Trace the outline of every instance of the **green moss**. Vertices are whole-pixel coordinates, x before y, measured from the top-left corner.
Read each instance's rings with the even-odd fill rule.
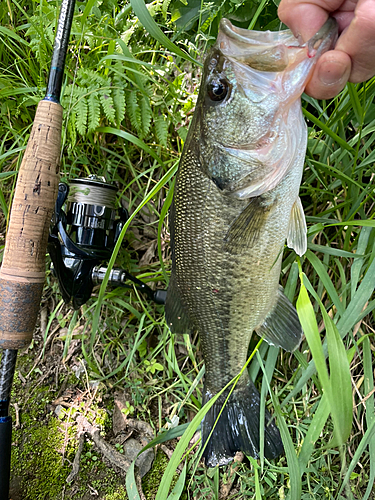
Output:
[[[84,411],[90,423],[106,428],[110,427],[110,419],[107,411],[94,403],[88,412],[83,402],[81,407],[62,408],[58,417],[52,412],[48,413],[50,403],[56,398],[56,392],[48,385],[38,385],[36,380],[32,380],[29,388],[23,388],[16,373],[13,388],[12,399],[17,401],[22,410],[20,414],[20,427],[13,429],[12,443],[11,486],[14,496],[23,500],[60,500],[64,489],[66,498],[86,498],[89,484],[104,494],[113,494],[117,491],[122,480],[116,473],[101,462],[99,453],[93,454],[95,461],[84,454],[92,449],[92,443],[85,443],[85,451],[82,455],[79,474],[72,485],[68,485],[66,480],[71,471],[72,465],[77,447],[76,433],[77,429],[75,422],[78,412]],[[21,358],[24,363],[28,360]],[[36,372],[35,378],[39,377]]]
[[[66,480],[72,469],[72,464],[77,449],[76,420],[78,414],[83,413],[92,424],[101,427],[104,432],[109,431],[112,423],[108,410],[100,407],[94,401],[88,409],[84,401],[79,405],[61,409],[57,417],[49,406],[56,397],[56,392],[48,385],[38,385],[39,374],[35,373],[28,388],[24,387],[16,376],[13,388],[13,400],[17,401],[22,410],[20,414],[20,427],[13,430],[12,465],[12,479],[14,498],[22,498],[22,500],[59,500],[63,497],[85,500],[91,497],[89,486],[95,489],[103,500],[128,500],[124,478],[101,461],[101,457],[91,442],[85,442],[80,461],[80,470],[73,483],[68,484]],[[163,452],[159,450],[151,470],[141,482],[147,500],[154,500],[161,479],[168,464],[168,459]],[[178,476],[177,473],[173,479],[172,486],[176,483]]]
[[[41,425],[35,420],[31,426],[24,426],[22,430],[18,430],[13,433],[13,442],[15,445],[12,449],[12,477],[18,479],[24,500],[39,500],[57,498],[61,498],[61,492],[66,482],[66,478],[70,472],[71,468],[68,461],[64,460],[61,453],[64,447],[64,433],[59,429],[60,424],[59,420],[52,417],[49,420],[47,425]],[[72,450],[67,449],[65,455],[70,459]]]
[[[74,482],[70,485],[65,481],[70,473],[76,450],[76,440],[72,439],[76,431],[75,425],[65,425],[61,418],[49,416],[47,421],[39,423],[29,414],[24,417],[22,429],[17,429],[13,434],[12,467],[12,474],[13,482],[18,484],[18,488],[22,494],[22,500],[59,500],[65,487],[65,498],[86,499],[89,490],[88,484],[100,493],[101,497],[107,500],[122,500],[127,498],[123,485],[124,481],[119,475],[100,460],[100,454],[94,451],[94,447],[90,442],[86,442],[81,456],[79,473]]]
[[[128,497],[124,486],[121,485],[114,493],[107,494],[104,498],[104,500],[128,500]]]
[[[155,497],[165,470],[169,462],[169,460],[165,454],[159,449],[156,456],[151,469],[144,477],[142,480],[142,488],[147,500],[154,500]],[[171,488],[173,488],[177,481],[179,476],[175,473],[171,484]]]

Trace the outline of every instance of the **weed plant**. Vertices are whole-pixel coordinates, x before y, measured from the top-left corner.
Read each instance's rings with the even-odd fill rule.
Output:
[[[305,96],[303,103],[309,134],[306,164],[301,191],[308,227],[308,252],[300,260],[291,250],[285,250],[281,281],[289,298],[296,302],[306,338],[293,356],[254,339],[248,368],[266,404],[272,403],[287,453],[277,461],[247,460],[238,467],[231,498],[282,499],[370,499],[375,497],[375,434],[373,358],[375,257],[374,187],[375,79],[360,85],[349,84],[335,100],[320,102]],[[215,39],[220,18],[227,15],[239,26],[260,29],[280,29],[273,1],[221,2],[158,0],[146,5],[143,1],[91,0],[77,3],[65,73],[63,105],[65,110],[61,171],[62,180],[96,174],[118,185],[118,200],[131,214],[109,264],[123,267],[152,286],[167,287],[170,265],[168,210],[173,196],[173,181],[196,100],[203,55]],[[201,465],[199,447],[188,445],[208,407],[200,408],[204,369],[197,336],[173,336],[165,324],[162,307],[150,303],[135,290],[107,289],[104,283],[80,311],[62,314],[62,303],[51,312],[48,325],[57,320],[66,323],[65,355],[73,338],[82,339],[82,356],[89,378],[105,383],[109,390],[122,387],[130,396],[128,413],[152,422],[158,442],[182,435],[159,486],[155,500],[218,498],[220,486],[228,480],[229,468],[208,471]],[[28,138],[36,104],[44,95],[59,5],[56,1],[8,0],[0,8],[0,107],[0,178],[1,232],[4,236],[17,170]],[[130,500],[140,499],[134,485],[134,466],[127,476],[127,492]],[[46,289],[60,295],[52,277],[48,273]],[[171,480],[179,464],[182,471],[170,494]]]

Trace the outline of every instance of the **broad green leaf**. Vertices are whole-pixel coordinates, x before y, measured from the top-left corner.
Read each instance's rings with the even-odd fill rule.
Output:
[[[329,378],[323,349],[313,308],[309,299],[305,285],[301,282],[301,288],[297,304],[297,310],[304,333],[308,342],[323,389],[323,393],[327,395],[331,415],[334,422],[335,441],[333,441],[328,446],[339,446],[346,442],[351,430],[352,422],[352,402],[350,370],[347,355],[343,344],[336,327],[327,313],[323,305],[319,301],[326,328],[328,346],[330,370],[330,376]]]
[[[301,281],[301,287],[297,303],[297,311],[303,331],[305,335],[322,384],[324,390],[326,391],[329,385],[329,378],[320,336],[313,307],[309,298],[305,285]]]
[[[327,313],[323,305],[320,302],[320,306],[326,329],[329,359],[330,373],[330,382],[329,401],[332,418],[334,423],[335,445],[332,441],[330,447],[340,446],[346,442],[351,432],[353,415],[352,388],[350,370],[347,354],[344,345],[336,327],[332,320]]]

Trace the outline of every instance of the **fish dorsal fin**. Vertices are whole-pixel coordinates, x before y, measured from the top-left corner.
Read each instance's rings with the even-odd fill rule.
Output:
[[[172,276],[168,286],[167,297],[165,307],[165,316],[167,325],[172,333],[181,334],[190,333],[192,330],[192,324],[189,318],[185,307],[183,304],[179,290],[176,284],[173,276]]]
[[[301,341],[303,333],[296,310],[284,293],[282,287],[279,287],[276,303],[273,308],[267,316],[262,325],[255,329],[258,335],[264,338],[269,344],[277,346],[291,352],[295,350],[299,345]]]
[[[300,257],[306,252],[307,248],[307,229],[305,217],[301,201],[299,196],[292,207],[288,230],[287,239],[287,246],[293,249]]]
[[[245,250],[252,246],[254,242],[259,238],[260,232],[273,205],[266,206],[263,202],[260,196],[251,199],[247,206],[233,222],[224,238],[224,250],[229,252],[232,254],[240,254]]]

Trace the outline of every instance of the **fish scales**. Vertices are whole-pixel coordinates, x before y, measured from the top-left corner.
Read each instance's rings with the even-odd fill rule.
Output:
[[[307,137],[299,99],[316,55],[330,47],[335,35],[333,21],[303,47],[291,35],[281,31],[274,50],[268,46],[277,35],[268,35],[267,44],[246,55],[247,47],[258,43],[261,38],[259,32],[250,40],[252,32],[235,28],[225,19],[221,25],[218,41],[206,59],[198,101],[177,174],[171,216],[172,273],[167,295],[166,319],[172,331],[181,334],[193,329],[199,332],[206,369],[203,404],[217,393],[238,374],[246,363],[249,343],[254,329],[270,343],[291,350],[299,346],[302,332],[295,310],[278,286],[285,240],[300,254],[304,253],[306,245],[306,227],[298,193],[301,180]],[[259,431],[260,397],[246,370],[222,412],[209,440],[207,440],[225,400],[226,394],[208,412],[202,424],[202,441],[206,447],[204,453],[207,466],[226,464],[239,449],[255,457],[259,450]],[[279,431],[266,410],[264,454],[270,459],[282,453],[283,447]],[[315,55],[315,44],[322,41]]]

